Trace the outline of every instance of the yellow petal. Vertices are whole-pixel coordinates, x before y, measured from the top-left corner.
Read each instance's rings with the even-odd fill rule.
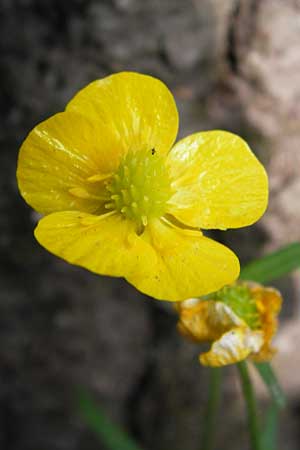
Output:
[[[157,221],[147,227],[143,235],[139,236],[135,233],[135,224],[114,213],[109,213],[103,216],[95,216],[74,211],[51,214],[41,219],[35,231],[36,238],[46,249],[71,263],[82,266],[96,273],[124,277],[139,290],[157,299],[178,301],[193,295],[201,295],[218,289],[222,286],[236,279],[239,273],[239,263],[237,258],[230,250],[214,241],[204,237],[199,232],[199,237],[184,235],[161,224]]]
[[[263,337],[261,331],[253,331],[248,328],[236,327],[225,333],[218,341],[214,342],[209,352],[200,355],[200,362],[204,365],[214,367],[218,367],[239,362],[246,358],[253,352],[258,352],[263,343]]]
[[[192,135],[178,142],[168,155],[168,160],[173,186],[176,192],[170,202],[169,212],[188,225],[208,229],[219,228],[217,229],[236,228],[252,224],[259,219],[267,207],[268,195],[268,183],[267,176],[263,167],[251,151],[246,142],[236,135],[223,131],[209,131]]]
[[[93,212],[99,209],[99,205],[103,203],[101,187],[87,180],[96,175],[103,174],[102,178],[118,166],[119,160],[122,153],[122,143],[112,129],[95,122],[90,121],[84,117],[75,113],[58,113],[36,126],[23,143],[20,151],[18,163],[17,176],[20,191],[25,200],[35,209],[44,214],[64,210],[79,210],[87,212]]]
[[[176,105],[172,95],[166,86],[159,80],[153,77],[132,72],[122,72],[94,81],[78,93],[70,102],[67,107],[67,111],[75,111],[86,116],[93,121],[101,121],[114,129],[127,144],[128,148],[134,151],[141,151],[154,149],[163,153],[168,152],[175,140],[178,128],[178,115]]]
[[[217,290],[236,279],[239,274],[239,263],[238,259],[231,250],[209,238],[203,236],[200,232],[191,234],[180,229],[174,229],[157,220],[153,220],[149,224],[141,238],[147,242],[152,250],[141,255],[141,264],[145,270],[141,275],[137,272],[126,279],[140,290],[158,299],[173,301],[178,301],[191,297],[204,295]],[[153,265],[152,251],[155,255],[155,260]]]
[[[134,224],[125,220],[120,216],[114,213],[108,213],[102,216],[96,216],[75,211],[61,212],[51,214],[41,219],[35,231],[35,235],[40,244],[52,253],[64,259],[70,263],[81,266],[99,274],[115,276],[125,276],[130,274],[136,270],[136,267],[140,265],[141,256],[147,246],[134,232]]]

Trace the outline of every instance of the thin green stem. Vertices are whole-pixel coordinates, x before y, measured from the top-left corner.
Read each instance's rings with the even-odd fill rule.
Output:
[[[286,401],[284,393],[271,366],[269,362],[263,362],[261,363],[255,363],[254,365],[256,368],[267,388],[275,405],[280,409],[284,408],[286,405]]]
[[[262,450],[261,441],[260,430],[258,418],[257,405],[255,397],[253,388],[249,374],[247,364],[245,361],[238,363],[237,366],[239,371],[242,388],[246,404],[247,410],[248,420],[248,424],[252,449],[253,450]]]
[[[210,373],[209,390],[207,407],[205,416],[204,421],[204,430],[202,443],[201,450],[213,450],[214,446],[214,440],[216,433],[216,426],[217,412],[219,407],[221,395],[221,383],[222,373],[220,368],[211,368]]]

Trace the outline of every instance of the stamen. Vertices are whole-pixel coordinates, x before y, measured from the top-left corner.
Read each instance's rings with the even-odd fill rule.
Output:
[[[114,208],[115,204],[112,202],[108,203],[107,203],[104,205],[105,209],[110,209]]]
[[[187,172],[185,172],[180,176],[176,178],[177,179],[172,182],[172,187],[176,187],[177,185],[188,184],[186,183],[192,184],[190,185],[196,184],[201,180],[199,179],[206,175],[206,172],[202,172],[200,176],[197,179],[197,181],[195,181],[189,172],[188,170]]]
[[[74,196],[83,199],[87,199],[104,200],[102,201],[108,200],[108,197],[106,196],[96,195],[89,192],[85,189],[81,187],[75,187],[70,189],[69,188],[69,193]]]
[[[122,189],[121,191],[123,199],[125,203],[129,203],[130,201],[130,197],[128,191],[126,189]]]
[[[136,197],[137,195],[137,191],[136,187],[132,184],[130,186],[130,192],[133,197]]]
[[[98,174],[88,177],[87,180],[88,182],[93,183],[98,182],[109,179],[110,178],[113,176],[113,173],[105,173],[103,174]]]
[[[81,218],[80,223],[84,226],[92,226],[96,224],[100,221],[112,216],[116,214],[116,211],[110,211],[110,212],[98,215],[99,216],[93,216],[95,215],[88,216]]]
[[[114,191],[113,187],[112,186],[112,185],[107,184],[106,187],[107,191],[111,193],[115,192]]]
[[[203,234],[200,229],[197,229],[183,228],[177,225],[169,220],[164,216],[160,218],[161,222],[180,233],[186,235],[190,236],[199,237],[203,236]]]
[[[141,217],[142,223],[144,226],[145,227],[146,227],[148,223],[148,219],[147,216],[144,215]]]

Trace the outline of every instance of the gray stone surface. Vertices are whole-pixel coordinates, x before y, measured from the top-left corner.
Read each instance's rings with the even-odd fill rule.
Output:
[[[29,130],[38,122],[63,108],[72,95],[88,82],[112,72],[122,70],[136,70],[160,77],[173,89],[181,115],[181,136],[201,129],[225,128],[239,133],[247,139],[269,168],[271,193],[269,212],[259,224],[242,230],[215,233],[216,237],[229,245],[246,261],[265,251],[300,237],[299,178],[299,71],[300,58],[299,41],[300,5],[297,0],[163,0],[76,0],[72,1],[44,0],[2,0],[0,6],[0,75],[1,79],[0,166],[1,173],[0,220],[1,299],[0,304],[0,447],[6,450],[91,450],[103,448],[78,417],[74,401],[76,387],[85,386],[116,421],[122,424],[149,450],[194,450],[198,448],[209,372],[197,365],[197,348],[179,339],[175,330],[175,317],[168,307],[143,296],[123,281],[96,276],[57,259],[38,246],[32,235],[37,217],[18,195],[15,178],[15,170],[18,148]],[[227,370],[224,409],[219,422],[220,439],[218,448],[247,449],[241,404],[232,370]],[[283,422],[282,442],[292,450],[300,447],[294,423],[299,415],[299,392],[292,391],[292,411]],[[299,282],[294,278],[281,284],[286,295],[285,316],[298,313]]]

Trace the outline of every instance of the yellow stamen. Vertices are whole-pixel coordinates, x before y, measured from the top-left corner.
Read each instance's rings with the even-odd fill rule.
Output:
[[[89,199],[100,200],[104,201],[109,199],[108,198],[107,196],[96,195],[89,192],[85,189],[81,187],[75,187],[70,189],[69,188],[69,193],[76,197],[83,199]]]
[[[112,177],[113,173],[108,173],[104,174],[98,174],[88,177],[87,180],[88,182],[93,183],[103,181],[108,179]]]
[[[83,217],[80,221],[80,223],[84,226],[92,226],[99,222],[100,221],[112,216],[116,214],[116,212],[114,211],[110,211],[110,212],[102,214],[98,216],[89,216]]]
[[[199,228],[199,230],[197,229],[183,228],[173,223],[165,217],[161,217],[160,219],[163,223],[181,233],[185,235],[198,237],[202,235],[203,234]]]

